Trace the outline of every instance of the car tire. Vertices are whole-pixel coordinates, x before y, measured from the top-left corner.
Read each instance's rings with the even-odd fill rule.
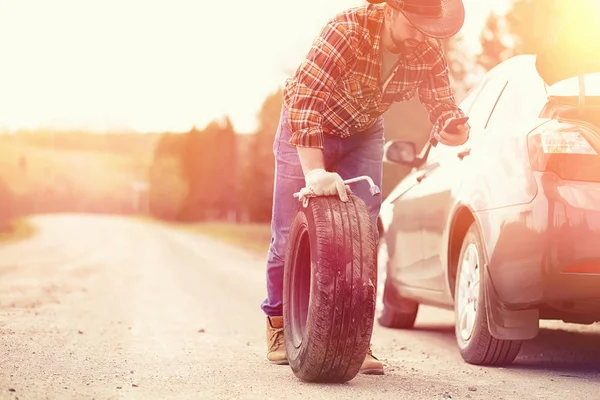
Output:
[[[376,257],[375,234],[366,205],[359,197],[350,194],[348,202],[343,202],[336,196],[310,198],[307,208],[301,207],[291,225],[284,267],[284,282],[283,305],[285,347],[290,366],[295,375],[302,380],[314,382],[347,382],[357,375],[369,349],[374,320],[376,293]]]
[[[488,327],[487,310],[488,306],[485,297],[483,275],[484,261],[483,246],[477,226],[473,223],[465,235],[458,261],[457,275],[455,289],[455,328],[456,338],[462,358],[469,364],[488,366],[504,366],[512,363],[519,353],[522,343],[521,341],[498,340],[491,335]]]
[[[396,329],[410,329],[414,327],[419,307],[418,303],[399,294],[388,275],[389,267],[389,255],[385,238],[382,234],[378,246],[378,255],[377,259],[378,269],[378,304],[379,308],[378,313],[378,323],[384,327]]]

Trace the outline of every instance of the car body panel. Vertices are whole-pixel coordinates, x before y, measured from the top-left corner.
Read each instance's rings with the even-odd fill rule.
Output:
[[[516,309],[529,307],[543,302],[600,300],[600,183],[564,181],[551,173],[535,173],[540,193],[532,203],[481,212],[477,215],[481,223],[487,253],[492,255],[489,264],[490,274],[500,300],[506,307]]]

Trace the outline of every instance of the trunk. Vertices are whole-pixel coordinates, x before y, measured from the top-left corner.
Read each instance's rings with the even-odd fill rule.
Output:
[[[564,3],[564,8],[554,21],[555,25],[548,30],[548,34],[536,57],[536,67],[539,74],[548,86],[549,102],[543,110],[541,117],[579,121],[588,123],[600,128],[600,40],[600,25],[597,17],[600,11],[600,2],[596,0],[573,0]]]
[[[600,72],[600,43],[597,39],[600,35],[600,25],[597,18],[600,7],[597,0],[570,0],[561,15],[555,22],[555,26],[548,30],[548,35],[537,55],[536,66],[540,75],[549,86],[569,78]]]
[[[553,97],[548,103],[542,112],[541,117],[545,118],[573,120],[580,121],[593,125],[600,129],[600,97],[586,97],[586,101],[585,106],[579,106],[577,97]]]

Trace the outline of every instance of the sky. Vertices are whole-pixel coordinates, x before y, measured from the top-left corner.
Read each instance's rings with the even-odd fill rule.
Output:
[[[133,130],[142,132],[187,131],[193,126],[202,128],[213,120],[228,116],[239,133],[253,132],[256,127],[258,112],[265,98],[280,87],[300,62],[326,20],[345,8],[363,4],[365,0],[307,0],[297,1],[263,0],[258,1],[238,0],[0,0],[0,130],[47,128],[64,129],[86,129],[98,131]],[[463,32],[472,49],[476,49],[480,31],[491,8],[502,13],[510,0],[464,0],[467,15]]]

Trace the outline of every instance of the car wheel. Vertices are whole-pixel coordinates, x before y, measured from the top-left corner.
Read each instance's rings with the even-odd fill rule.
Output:
[[[337,196],[313,197],[306,208],[301,207],[291,225],[284,269],[283,311],[285,346],[290,368],[300,380],[315,382],[347,382],[357,375],[369,349],[375,314],[376,290],[376,257],[375,234],[366,205],[359,197],[350,194],[348,202],[342,202]]]
[[[377,318],[380,325],[385,327],[397,329],[410,329],[414,326],[418,311],[418,303],[400,295],[393,285],[387,274],[388,269],[389,256],[386,239],[381,234],[378,246],[377,267],[378,278],[377,291]]]
[[[473,223],[464,238],[459,258],[455,291],[455,328],[456,338],[462,358],[469,364],[492,366],[500,366],[512,363],[520,351],[522,341],[515,341],[499,340],[493,337],[489,331],[487,319],[487,306],[484,294],[483,274],[484,262],[482,244],[477,226]]]

